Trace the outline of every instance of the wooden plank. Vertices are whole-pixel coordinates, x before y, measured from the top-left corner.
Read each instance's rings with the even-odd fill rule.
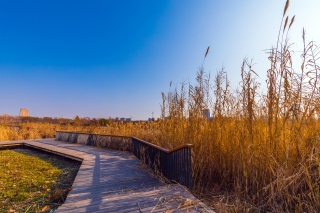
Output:
[[[89,199],[92,197],[97,196],[103,194],[119,194],[125,192],[135,192],[139,190],[153,190],[158,188],[162,185],[149,184],[145,184],[147,185],[130,187],[109,188],[105,188],[97,190],[91,191],[87,191],[89,190],[78,191],[74,193],[69,193],[67,200],[68,202],[78,200],[85,199]]]
[[[145,191],[141,193],[131,193],[133,192],[128,193],[108,195],[102,195],[99,197],[83,200],[76,202],[72,202],[64,204],[63,206],[58,209],[65,209],[71,210],[71,209],[75,210],[77,208],[82,208],[86,207],[99,205],[103,204],[109,207],[121,205],[123,205],[127,203],[131,203],[136,201],[140,202],[153,200],[153,196],[160,196],[170,192],[170,189],[165,190],[159,190]]]
[[[112,191],[124,189],[135,188],[137,189],[143,187],[154,187],[163,185],[159,182],[154,181],[152,182],[131,183],[128,183],[125,185],[121,183],[115,184],[109,184],[105,186],[99,186],[97,185],[93,187],[89,186],[84,186],[80,188],[72,186],[73,190],[69,192],[70,195],[85,192],[91,192],[95,193],[95,192],[103,190],[108,191]]]
[[[160,193],[157,189],[155,194],[149,194],[143,193],[139,198],[134,196],[130,197],[131,196],[120,197],[114,201],[110,200],[105,197],[97,201],[88,203],[88,201],[84,202],[79,202],[70,204],[69,207],[71,209],[63,208],[62,210],[69,213],[74,212],[130,212],[139,211],[139,206],[143,212],[149,212],[154,209],[158,210],[155,212],[163,212],[165,209],[165,207],[169,207],[169,209],[176,209],[180,206],[183,206],[183,202],[191,199],[184,196],[185,191],[180,189],[174,191],[172,187],[171,189],[167,190]],[[188,205],[188,208],[196,210],[200,208],[199,203],[194,203],[196,204]],[[166,197],[169,202],[162,203],[158,201],[164,200]],[[162,204],[160,208],[158,204]],[[149,211],[143,211],[147,209]]]
[[[160,188],[158,187],[144,187],[139,188],[126,189],[110,191],[105,190],[93,193],[89,192],[85,193],[74,194],[74,196],[70,197],[67,198],[66,203],[76,202],[77,201],[90,199],[94,199],[99,198],[105,196],[110,196],[114,197],[119,196],[123,196],[127,194],[131,196],[134,195],[138,196],[138,194],[147,193],[145,192],[152,191],[156,191]]]
[[[148,205],[156,205],[158,201],[158,198],[168,196],[173,196],[171,195],[177,196],[184,192],[179,188],[177,189],[164,187],[160,189],[137,194],[132,193],[128,193],[124,195],[114,196],[104,196],[94,200],[90,199],[85,200],[73,203],[66,205],[62,208],[65,212],[80,212],[87,211],[89,212],[96,211],[98,207],[100,211],[101,209],[105,210],[109,210],[105,212],[111,212],[115,211],[117,212],[122,209],[135,208],[139,207],[135,204],[138,202],[142,205],[149,203]],[[67,209],[71,209],[69,210],[67,211]]]

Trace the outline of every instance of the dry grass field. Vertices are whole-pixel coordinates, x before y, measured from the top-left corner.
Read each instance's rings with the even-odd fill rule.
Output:
[[[267,85],[267,94],[259,92],[260,85],[256,74],[253,69],[253,62],[245,58],[241,68],[241,80],[237,89],[231,89],[225,70],[221,69],[211,80],[209,75],[201,67],[197,73],[197,85],[182,84],[180,88],[171,88],[167,95],[162,92],[163,102],[161,107],[162,118],[153,122],[128,123],[124,124],[112,122],[105,127],[95,126],[88,127],[68,125],[38,124],[34,123],[24,124],[22,129],[18,132],[4,125],[0,126],[0,141],[49,137],[53,137],[56,130],[78,131],[95,133],[134,136],[167,148],[172,148],[182,144],[189,143],[194,144],[193,155],[193,177],[194,193],[214,206],[217,212],[320,212],[320,119],[320,85],[319,48],[315,41],[307,41],[304,30],[302,35],[304,46],[301,55],[301,67],[297,68],[292,67],[292,45],[289,41],[287,36],[294,19],[285,16],[290,1],[287,1],[279,31],[277,46],[268,50],[268,58],[270,62],[270,67],[266,69]],[[212,112],[212,119],[205,118],[202,111],[209,107]]]

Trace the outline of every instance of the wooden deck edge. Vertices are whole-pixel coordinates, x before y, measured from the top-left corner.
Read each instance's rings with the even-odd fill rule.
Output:
[[[31,144],[25,141],[24,142],[16,143],[4,142],[3,144],[1,141],[0,146],[1,147],[6,147],[19,146],[23,145],[22,146],[32,147],[31,148],[37,149],[48,152],[54,154],[62,156],[68,158],[78,161],[83,162],[84,159],[80,157],[76,156],[61,152],[57,151],[54,150],[49,148],[45,148],[46,146],[45,144],[44,147],[36,146],[38,145]]]

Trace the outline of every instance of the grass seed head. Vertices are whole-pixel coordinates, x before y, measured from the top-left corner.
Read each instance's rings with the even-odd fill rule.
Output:
[[[289,6],[289,0],[287,0],[284,10],[283,17],[284,17]]]
[[[285,21],[285,24],[283,29],[283,33],[285,31],[288,21],[288,15]]]
[[[209,52],[210,47],[210,45],[207,49],[205,56],[206,57]]]
[[[289,26],[289,30],[290,29],[295,19],[295,15],[294,15],[291,20],[291,22]]]

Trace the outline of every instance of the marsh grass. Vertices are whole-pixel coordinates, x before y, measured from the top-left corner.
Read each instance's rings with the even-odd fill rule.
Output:
[[[89,130],[96,127],[94,126],[81,126],[68,124],[64,125],[45,123],[21,123],[14,126],[19,126],[20,128],[21,129],[10,128],[11,123],[6,123],[4,124],[0,124],[0,142],[3,141],[26,140],[33,139],[54,138],[56,131],[62,130],[63,131],[76,131],[87,132],[92,130]]]

